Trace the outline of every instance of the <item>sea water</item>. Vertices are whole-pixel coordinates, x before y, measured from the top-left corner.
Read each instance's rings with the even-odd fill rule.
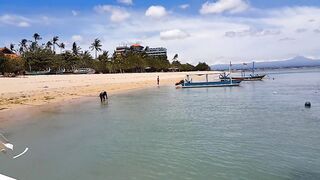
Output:
[[[44,110],[37,116],[5,129],[7,137],[15,144],[15,148],[22,151],[25,147],[29,147],[29,151],[24,155],[14,160],[0,153],[0,173],[22,180],[86,180],[90,179],[99,180],[130,180],[197,179],[201,180],[214,179],[244,179],[260,180],[295,179],[320,179],[320,71],[315,69],[311,71],[298,70],[287,72],[272,72],[264,81],[252,82],[243,82],[240,87],[188,89],[176,89],[172,86],[147,89],[111,96],[108,103],[101,105],[98,98],[91,99],[72,105],[62,105],[52,109]],[[309,109],[304,107],[305,101],[310,101],[313,106]]]

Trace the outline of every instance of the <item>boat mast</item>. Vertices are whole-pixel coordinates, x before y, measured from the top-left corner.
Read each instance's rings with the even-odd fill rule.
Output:
[[[231,75],[231,68],[232,64],[230,60],[229,69],[229,75]]]
[[[255,66],[255,62],[253,60],[252,73],[254,76]]]

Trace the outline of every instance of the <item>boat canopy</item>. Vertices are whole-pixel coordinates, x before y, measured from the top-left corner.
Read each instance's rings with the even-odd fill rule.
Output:
[[[214,75],[221,74],[221,72],[214,72],[210,73],[199,73],[191,74],[187,74],[187,76],[201,76],[210,75]]]

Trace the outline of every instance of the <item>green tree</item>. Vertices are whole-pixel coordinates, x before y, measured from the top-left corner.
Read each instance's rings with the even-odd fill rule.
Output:
[[[31,51],[35,51],[37,48],[37,43],[36,42],[32,42],[30,45],[29,50]]]
[[[4,64],[6,60],[6,59],[3,53],[1,51],[0,54],[0,70],[1,74],[4,74]]]
[[[9,47],[10,50],[14,52],[17,51],[15,49],[15,45],[11,43]]]
[[[175,54],[173,60],[177,60],[178,58],[178,54]]]
[[[104,73],[111,72],[112,67],[110,66],[111,64],[109,62],[109,52],[107,51],[103,51],[103,52],[100,56],[99,54],[98,60],[96,66],[96,68],[97,72]],[[109,66],[111,67],[108,67]]]
[[[123,55],[116,55],[116,53],[114,52],[112,60],[113,70],[114,72],[118,72],[123,73],[124,71],[125,65],[125,61],[124,61],[125,59]]]
[[[63,49],[65,49],[65,44],[64,43],[60,43],[59,46],[60,50],[60,54],[61,54]]]
[[[31,69],[36,71],[45,70],[51,67],[54,62],[55,58],[55,56],[51,49],[40,49],[40,48],[33,51],[31,51],[25,52],[23,59],[27,62],[30,70],[31,72]]]
[[[180,71],[182,68],[182,64],[179,62],[181,61],[175,60],[172,62],[172,66],[170,67],[174,68],[178,68]]]
[[[34,33],[33,38],[34,38],[34,42],[37,44],[39,40],[41,40],[42,39],[40,35],[38,33]]]
[[[181,67],[181,71],[193,71],[195,67],[195,66],[192,65],[188,63],[184,64],[182,64]]]
[[[46,44],[46,49],[50,49],[51,51],[51,49],[53,45],[54,44],[50,41],[49,40]]]
[[[0,53],[0,70],[1,74],[5,75],[7,73],[14,73],[15,75],[19,74],[24,71],[24,65],[25,63],[23,59],[22,58],[18,58],[12,59],[7,57],[2,53]]]
[[[27,46],[28,40],[26,39],[22,39],[19,44],[20,47],[19,52],[20,50],[20,54],[22,54],[27,50]]]
[[[59,37],[58,36],[54,36],[52,40],[53,48],[53,52],[56,53],[55,50],[55,45],[58,45],[57,41],[58,42],[59,41]]]
[[[102,43],[101,45],[101,40],[97,38],[96,38],[92,44],[91,44],[90,48],[92,51],[95,50],[95,59],[97,59],[97,52],[101,51]]]
[[[81,53],[80,62],[80,67],[83,68],[94,68],[94,62],[92,57],[89,51],[85,51],[82,55]]]
[[[208,65],[204,62],[199,62],[198,65],[195,66],[195,71],[210,71],[210,66]]]
[[[81,49],[76,43],[75,41],[72,46],[72,53],[76,56],[80,55],[79,54],[79,52]]]
[[[74,70],[75,69],[80,67],[80,58],[71,53],[67,51],[67,52],[64,53],[60,55],[63,60],[63,66],[66,70],[66,71],[70,72]]]

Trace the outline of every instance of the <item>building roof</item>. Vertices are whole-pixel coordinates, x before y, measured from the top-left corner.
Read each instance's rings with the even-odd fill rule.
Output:
[[[15,54],[15,53],[6,47],[2,47],[4,48],[0,48],[0,52],[1,52],[5,54]]]
[[[2,47],[4,48],[0,48],[0,52],[1,52],[7,57],[12,58],[10,59],[14,59],[18,57],[19,57],[16,53],[12,51],[8,48],[6,47]]]
[[[136,43],[137,44],[133,44],[132,47],[143,47],[141,45]]]

